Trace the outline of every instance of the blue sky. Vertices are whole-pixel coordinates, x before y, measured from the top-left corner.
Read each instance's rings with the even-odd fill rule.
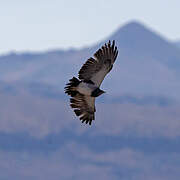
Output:
[[[136,20],[146,24],[156,31],[160,33],[170,40],[176,40],[180,39],[180,26],[178,22],[178,18],[180,15],[179,6],[180,8],[180,1],[178,0],[169,1],[159,0],[153,0],[149,1],[139,0],[134,1],[130,0],[122,1],[124,0],[114,0],[110,1],[102,0],[97,1],[95,0],[88,1],[78,0],[74,1],[66,0],[33,0],[29,1],[17,0],[12,1],[10,0],[0,1],[0,19],[1,25],[0,40],[1,38],[0,47],[0,54],[14,50],[18,51],[31,50],[42,50],[58,48],[80,47],[95,43],[99,40],[101,40],[110,34],[118,28],[129,21]]]

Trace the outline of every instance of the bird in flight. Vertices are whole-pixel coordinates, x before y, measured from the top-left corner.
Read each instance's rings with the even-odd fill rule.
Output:
[[[75,114],[80,117],[80,121],[87,123],[91,126],[92,120],[95,120],[95,110],[96,112],[95,103],[95,98],[99,96],[105,92],[99,88],[106,75],[110,72],[117,57],[118,53],[117,47],[115,46],[115,42],[114,40],[111,44],[110,40],[108,43],[103,46],[97,51],[96,52],[95,51],[94,58],[90,57],[81,68],[78,74],[79,79],[78,80],[75,76],[71,79],[70,79],[68,84],[66,84],[65,91],[70,97],[71,95],[70,101],[70,105],[74,110]]]

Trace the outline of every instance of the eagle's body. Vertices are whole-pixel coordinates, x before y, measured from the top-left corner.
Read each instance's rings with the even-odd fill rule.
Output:
[[[89,96],[91,96],[92,92],[97,88],[99,88],[97,86],[91,83],[86,82],[88,83],[82,81],[77,87],[76,89],[79,93]]]
[[[107,46],[106,44],[94,54],[94,58],[90,57],[82,67],[79,72],[79,81],[77,78],[73,77],[73,78],[68,81],[70,81],[65,88],[65,93],[66,93],[71,96],[70,100],[71,104],[70,103],[71,107],[75,109],[74,111],[77,116],[80,116],[80,120],[83,122],[89,123],[91,126],[92,120],[96,119],[94,114],[96,110],[95,107],[95,98],[99,96],[105,92],[103,91],[99,88],[106,75],[106,74],[110,72],[116,59],[118,54],[117,47],[115,47],[115,41],[113,41],[112,46],[110,40]]]

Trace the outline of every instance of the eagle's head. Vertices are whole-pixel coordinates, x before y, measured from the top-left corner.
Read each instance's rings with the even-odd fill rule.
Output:
[[[93,97],[97,97],[106,92],[98,88],[97,88],[92,92],[91,96]]]

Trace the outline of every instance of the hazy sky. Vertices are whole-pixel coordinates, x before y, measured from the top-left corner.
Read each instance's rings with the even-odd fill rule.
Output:
[[[0,53],[5,53],[14,50],[18,51],[27,50],[43,50],[57,48],[80,47],[94,43],[104,38],[109,35],[119,27],[131,20],[139,20],[171,40],[176,40],[180,39],[180,26],[179,22],[180,12],[179,10],[180,6],[180,0],[151,0],[147,1],[143,0],[110,0],[112,1],[104,0],[91,0],[87,1],[83,0],[32,0],[28,1],[22,0],[5,0],[7,1],[0,0]]]

